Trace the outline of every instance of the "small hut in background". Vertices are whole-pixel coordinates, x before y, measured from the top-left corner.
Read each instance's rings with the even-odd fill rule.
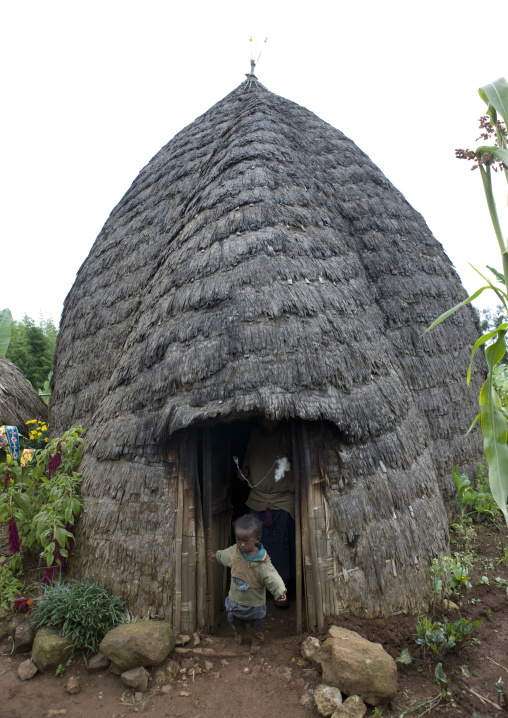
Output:
[[[18,367],[0,355],[0,425],[17,426],[19,431],[23,433],[28,428],[24,425],[27,421],[35,419],[47,422],[48,418],[48,407],[24,376]]]
[[[57,345],[51,403],[51,430],[59,434],[75,423],[85,426],[82,496],[87,510],[79,523],[73,573],[95,576],[127,600],[134,614],[163,617],[181,631],[215,626],[226,590],[224,572],[205,560],[206,552],[231,544],[231,515],[237,508],[235,456],[242,457],[250,429],[262,415],[291,425],[297,508],[297,626],[320,629],[325,616],[347,610],[366,617],[426,609],[431,594],[428,567],[434,557],[449,551],[446,505],[453,493],[452,466],[470,470],[482,455],[479,431],[465,437],[475,413],[481,374],[475,370],[469,389],[464,379],[478,328],[472,307],[465,308],[429,334],[423,332],[437,316],[466,297],[454,268],[422,218],[353,141],[304,108],[273,94],[252,76],[176,136],[146,165],[105,223],[66,300]]]

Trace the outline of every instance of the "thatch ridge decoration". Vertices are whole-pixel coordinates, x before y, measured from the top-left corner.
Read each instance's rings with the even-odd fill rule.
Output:
[[[427,561],[447,548],[448,537],[442,496],[449,500],[452,491],[451,468],[457,463],[470,470],[481,453],[479,435],[466,438],[481,380],[477,365],[468,391],[464,377],[479,324],[469,306],[427,335],[423,332],[442,311],[464,299],[465,293],[448,258],[421,217],[363,152],[349,138],[302,107],[272,93],[251,77],[172,139],[148,163],[111,214],[82,267],[65,303],[57,345],[52,402],[52,426],[57,433],[78,422],[86,428],[83,492],[89,507],[82,524],[82,570],[112,574],[111,583],[143,611],[163,611],[160,594],[171,595],[174,558],[157,533],[165,520],[168,532],[175,531],[174,488],[168,485],[167,455],[179,453],[173,439],[189,429],[260,416],[334,425],[343,488],[335,490],[325,479],[334,521],[344,522],[350,508],[355,522],[372,521],[367,532],[394,533],[404,545],[394,516],[406,502],[418,502],[422,552],[419,560]],[[135,571],[156,570],[146,555],[154,539],[168,577],[135,584],[113,567],[125,545]],[[393,609],[394,601],[368,598],[371,615]],[[374,518],[381,507],[373,489],[385,483],[386,516]],[[414,607],[409,577],[401,590],[400,605]],[[143,498],[153,520],[148,534],[143,522]],[[343,563],[344,551],[330,539]],[[368,575],[363,589],[375,590]],[[353,510],[362,495],[365,509]],[[349,603],[361,603],[361,589]],[[145,546],[136,557],[135,543]],[[348,530],[340,526],[342,541]]]

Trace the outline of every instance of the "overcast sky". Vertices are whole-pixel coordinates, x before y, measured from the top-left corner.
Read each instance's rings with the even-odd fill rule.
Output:
[[[456,267],[469,293],[481,286],[481,280],[468,266],[468,261],[483,270],[487,263],[500,268],[497,245],[487,212],[479,174],[453,156],[456,147],[475,147],[479,117],[485,108],[477,93],[478,87],[508,73],[506,45],[496,28],[507,27],[508,3],[497,3],[488,26],[482,24],[478,4],[464,0],[428,0],[424,3],[393,0],[287,2],[275,0],[174,2],[170,0],[93,0],[78,0],[0,2],[0,58],[2,70],[2,103],[0,143],[2,236],[1,241],[0,309],[10,307],[15,319],[50,317],[58,324],[63,302],[96,237],[111,212],[144,165],[174,135],[240,84],[248,71],[252,45],[263,51],[255,74],[268,89],[306,107],[353,139],[422,215]],[[508,232],[508,218],[503,215],[505,236]],[[501,205],[506,213],[504,186]]]

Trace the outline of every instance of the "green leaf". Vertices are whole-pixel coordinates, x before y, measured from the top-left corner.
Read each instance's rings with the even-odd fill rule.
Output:
[[[508,425],[501,409],[501,403],[493,384],[493,369],[506,353],[505,331],[500,331],[497,341],[486,349],[485,355],[489,369],[488,376],[480,391],[480,407],[482,431],[484,436],[484,449],[489,467],[489,482],[494,499],[502,512],[508,526],[508,513],[506,507],[508,492]]]
[[[440,661],[436,666],[435,671],[435,675],[437,682],[440,687],[444,688],[448,686],[450,681],[448,679],[442,668],[442,664]]]
[[[488,265],[487,266],[487,267],[501,283],[505,284],[505,278],[503,274],[496,269]]]
[[[441,315],[426,329],[425,333],[429,332],[432,329],[454,313],[459,309],[464,306],[473,301],[486,289],[492,288],[489,286],[484,286],[478,290],[472,295],[452,308],[448,310]]]
[[[506,125],[508,125],[508,84],[504,78],[498,78],[497,80],[482,87],[480,87],[478,91],[482,99],[488,106],[487,112],[493,124],[497,123],[497,112],[501,115]]]
[[[409,649],[403,649],[401,652],[400,656],[395,659],[396,662],[399,662],[405,664],[411,664],[413,659],[408,650]]]
[[[5,309],[0,312],[0,355],[5,356],[7,352],[9,345],[11,337],[12,316],[9,309]]]
[[[476,352],[479,347],[490,341],[495,337],[501,332],[506,332],[508,329],[508,324],[506,323],[500,325],[493,330],[482,335],[475,343],[472,349],[470,363],[467,372],[467,382],[469,386],[471,376],[472,366],[473,359]]]
[[[465,664],[460,667],[461,669],[462,674],[466,677],[470,677],[470,671],[469,667]]]

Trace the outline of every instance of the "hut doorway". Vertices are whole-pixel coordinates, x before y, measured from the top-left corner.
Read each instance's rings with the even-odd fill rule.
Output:
[[[255,420],[228,423],[189,428],[174,435],[171,442],[178,485],[178,501],[175,546],[175,588],[171,602],[172,623],[177,630],[189,631],[199,627],[212,631],[217,627],[228,588],[227,571],[207,559],[208,552],[231,545],[234,541],[231,521],[249,510],[245,505],[249,492],[247,485],[238,479],[233,456],[237,456],[241,464]],[[295,482],[296,556],[294,570],[295,580],[291,598],[296,602],[296,630],[318,630],[323,626],[325,616],[334,611],[326,597],[333,594],[334,564],[327,535],[325,497],[319,459],[306,422],[292,421],[291,426],[291,459]]]

